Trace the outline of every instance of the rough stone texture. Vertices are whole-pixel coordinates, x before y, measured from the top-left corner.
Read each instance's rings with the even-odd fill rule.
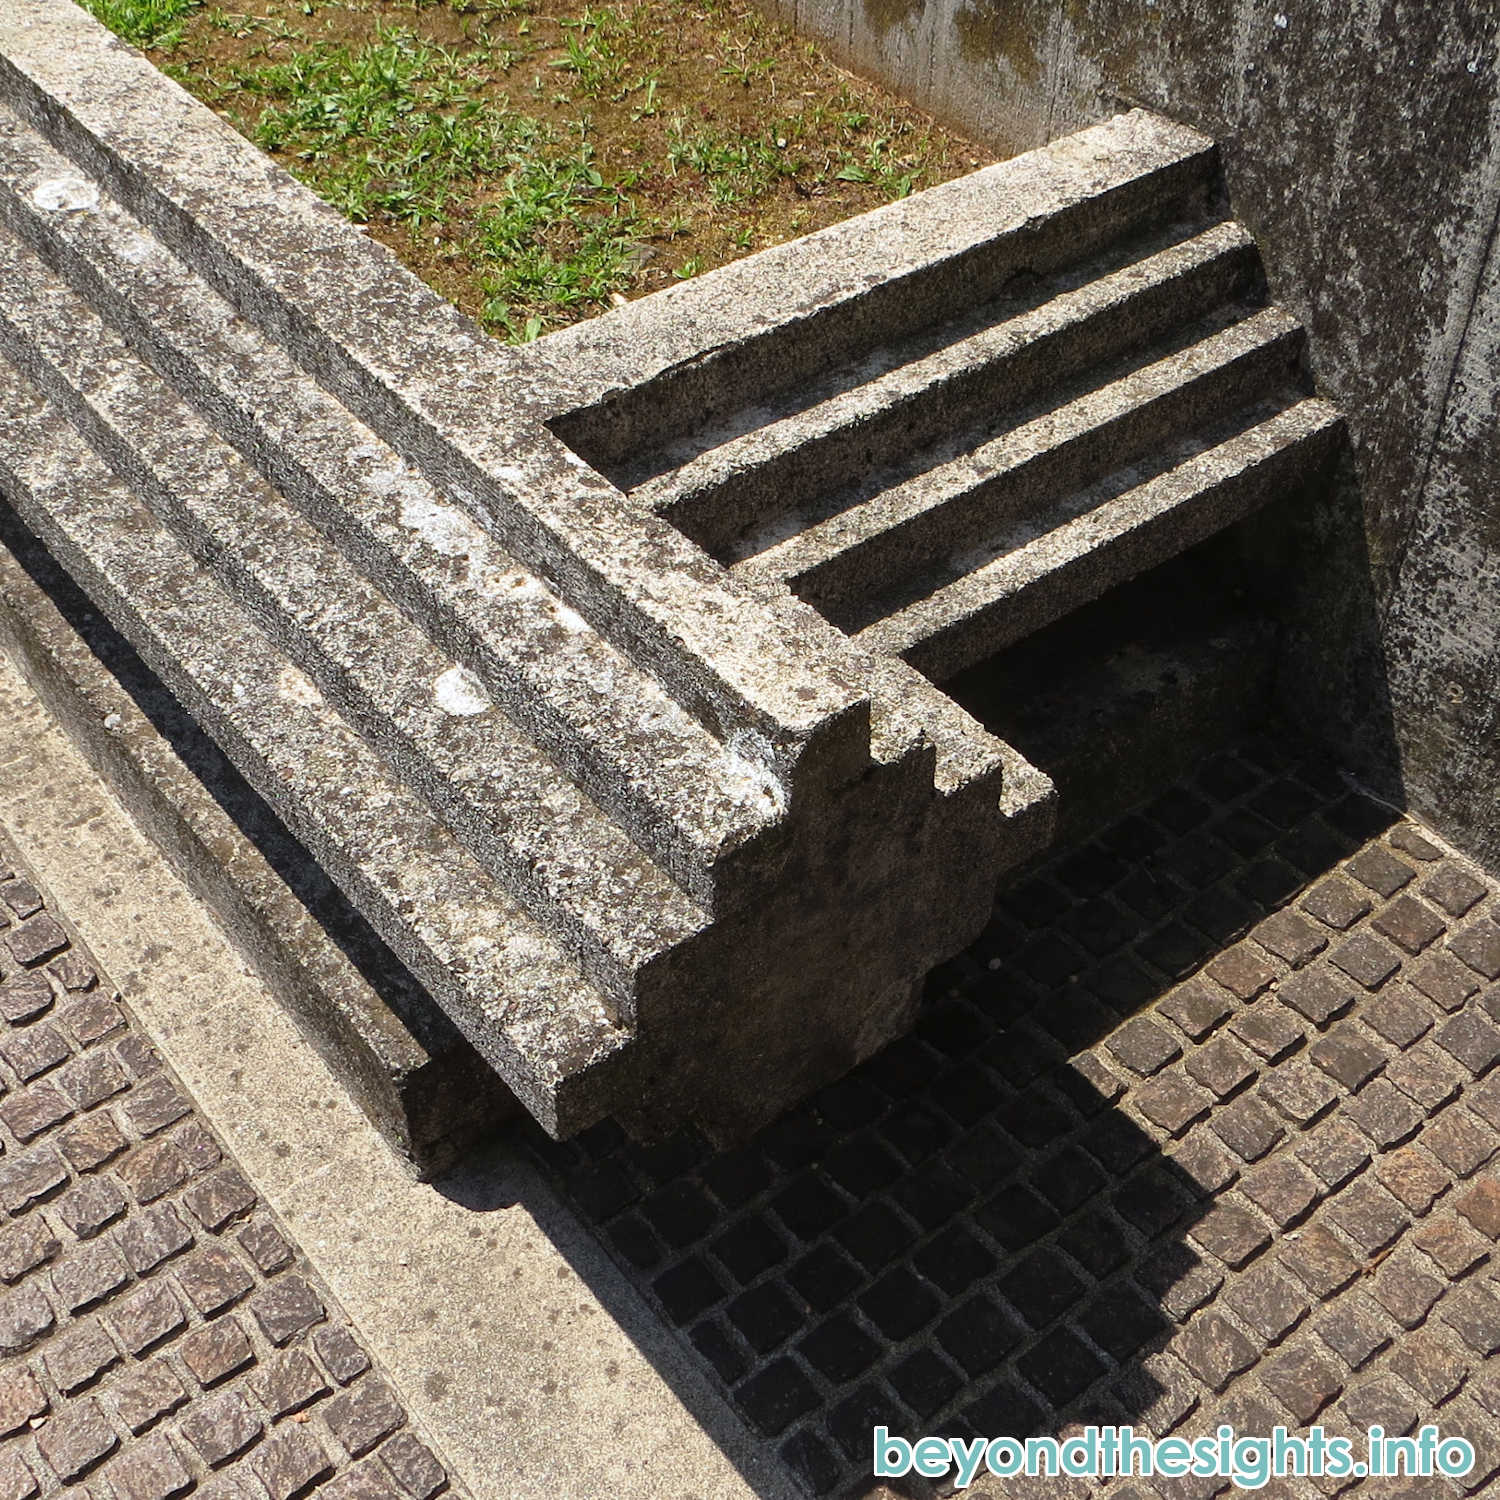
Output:
[[[1325,631],[1335,618],[1362,619],[1360,649],[1341,639],[1338,663],[1306,675],[1298,703],[1306,722],[1343,720],[1349,753],[1388,762],[1392,720],[1406,791],[1421,814],[1492,867],[1500,856],[1500,819],[1491,790],[1500,780],[1500,742],[1491,719],[1500,630],[1492,605],[1500,569],[1493,498],[1500,493],[1492,411],[1497,349],[1496,181],[1500,147],[1500,77],[1494,63],[1500,20],[1491,6],[1464,4],[1420,8],[1379,0],[1354,9],[1326,1],[1298,8],[1216,8],[1175,0],[1146,7],[1109,0],[1064,5],[1058,0],[925,0],[925,4],[847,0],[774,0],[770,7],[858,68],[1002,150],[1023,150],[1107,115],[1122,97],[1159,109],[1223,141],[1236,207],[1264,248],[1272,287],[1307,321],[1321,387],[1348,414],[1366,525],[1340,568],[1318,557],[1307,617]],[[1361,718],[1375,730],[1347,735]]]
[[[36,298],[5,331],[10,435],[44,386],[47,442],[78,443],[76,480],[45,477],[20,447],[8,450],[5,489],[103,608],[532,1110],[564,1132],[618,1105],[648,1127],[686,1111],[730,1132],[846,1067],[910,1021],[919,974],[981,926],[995,873],[1046,837],[1049,783],[919,681],[871,709],[889,676],[804,605],[761,597],[577,460],[546,427],[557,382],[547,359],[502,351],[231,132],[61,0],[25,0],[0,22],[7,86],[5,220],[59,267],[55,281],[9,239],[5,264]],[[882,221],[916,271],[1007,226],[901,209]],[[1137,119],[1121,172],[1191,177],[1208,165],[1206,142]],[[1059,156],[1034,184],[1074,206],[1108,178]],[[309,298],[301,268],[323,252],[340,256],[345,296]],[[125,361],[135,392],[104,386],[67,345]],[[83,214],[47,206],[79,173],[101,173]],[[226,525],[293,545],[223,549]],[[56,342],[63,307],[91,322],[87,337]],[[1266,482],[1260,473],[1219,496],[1233,509]],[[168,611],[130,605],[150,576]],[[673,1035],[686,1009],[703,1036],[687,1048]],[[323,577],[317,610],[298,580],[310,565]],[[110,196],[127,157],[130,209]],[[1277,360],[1296,332],[1287,324],[1263,352]],[[154,535],[139,530],[144,500],[163,518]],[[475,420],[478,409],[513,411],[514,424]],[[1284,466],[1252,443],[1244,462]],[[1007,189],[987,179],[974,207]]]
[[[537,1151],[657,1309],[814,1495],[859,1491],[873,1421],[907,1434],[1032,1435],[1100,1419],[1195,1437],[1226,1421],[1262,1436],[1278,1423],[1357,1435],[1373,1420],[1394,1431],[1413,1420],[1480,1435],[1483,1455],[1467,1492],[1483,1494],[1498,1429],[1482,1398],[1500,1367],[1497,1162],[1500,1157],[1500,1066],[1469,1021],[1489,1023],[1479,991],[1451,1009],[1405,981],[1460,925],[1437,899],[1445,928],[1373,992],[1337,967],[1340,944],[1403,922],[1415,879],[1477,874],[1405,823],[1373,807],[1314,764],[1260,741],[1005,892],[980,943],[934,976],[919,1029],[734,1153],[717,1155],[691,1133],[645,1149],[606,1127]],[[1248,944],[1199,933],[1189,976],[1154,966],[1155,933],[1201,902],[1202,888],[1169,873],[1228,831],[1271,782],[1308,789],[1265,852],[1224,863],[1217,883],[1248,900],[1264,858],[1300,856],[1297,881],[1259,911],[1300,913],[1307,889],[1361,888],[1371,896],[1325,946],[1287,945],[1296,924],[1252,919]],[[1119,942],[1059,974],[1048,938],[1102,894],[1158,891],[1170,880],[1175,903],[1150,906]],[[1109,1001],[1127,958],[1145,978],[1126,1001]],[[1190,791],[1203,815],[1174,833],[1175,811]],[[1087,1490],[1117,1500],[1149,1491],[1119,1482]],[[1450,1039],[1478,1072],[1428,1039],[1455,1023]],[[1275,1493],[1312,1500],[1319,1488],[1290,1479]],[[1363,884],[1345,862],[1350,855],[1389,891]],[[1434,1088],[1433,1054],[1452,1065]],[[981,1479],[974,1494],[1010,1494]]]
[[[168,1076],[91,961],[59,924],[66,946],[33,972],[48,986],[49,1007],[29,1007],[0,1023],[0,1083],[11,1101],[50,1087],[50,1077],[116,1077],[76,1119],[45,1126],[38,1145],[62,1138],[120,1141],[120,1149],[76,1151],[65,1168],[50,1168],[39,1192],[7,1200],[12,1217],[0,1230],[0,1267],[10,1285],[0,1306],[0,1494],[78,1500],[164,1500],[189,1492],[211,1496],[214,1481],[241,1500],[289,1499],[317,1475],[359,1477],[355,1460],[382,1465],[408,1487],[392,1495],[431,1497],[450,1484],[443,1466],[411,1430],[401,1403],[249,1186],[209,1137],[185,1092]],[[54,1072],[31,1075],[29,1039],[52,1005],[76,992],[85,1004]],[[130,1164],[169,1145],[177,1152],[172,1174],[132,1172]],[[19,1141],[9,1116],[0,1115],[0,1162],[11,1162]],[[0,832],[0,871],[15,873],[18,864]],[[0,985],[15,970],[1,954]]]

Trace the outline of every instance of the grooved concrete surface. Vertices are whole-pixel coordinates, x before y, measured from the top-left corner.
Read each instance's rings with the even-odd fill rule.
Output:
[[[0,1209],[0,1496],[15,1500],[66,1492],[78,1500],[160,1500],[190,1492],[219,1500],[286,1500],[315,1489],[329,1500],[426,1500],[450,1489],[445,1467],[412,1430],[405,1411],[331,1297],[219,1142],[89,955],[58,922],[0,830]]]
[[[1500,1175],[1500,901],[1475,870],[1320,767],[1267,742],[1209,763],[1198,776],[1005,894],[981,942],[933,978],[930,1012],[918,1030],[733,1154],[712,1155],[690,1134],[641,1150],[607,1128],[537,1151],[751,1424],[772,1439],[812,1492],[839,1493],[868,1476],[871,1425],[907,1434],[1033,1435],[1094,1421],[1197,1436],[1228,1422],[1244,1435],[1313,1424],[1357,1437],[1374,1421],[1394,1435],[1428,1422],[1475,1443],[1480,1460],[1463,1484],[1365,1481],[1366,1495],[1492,1493],[1500,1467]],[[1071,1495],[1093,1492],[1080,1481],[984,1481],[971,1494]],[[1229,1481],[1159,1481],[1162,1496],[1213,1495]],[[1356,1483],[1292,1481],[1261,1493],[1310,1497]],[[1112,1500],[1153,1491],[1116,1482]]]

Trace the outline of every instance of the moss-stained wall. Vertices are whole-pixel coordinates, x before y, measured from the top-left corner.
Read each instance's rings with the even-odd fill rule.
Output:
[[[1491,867],[1500,867],[1500,276],[1495,245],[1500,198],[1499,6],[1483,0],[986,0],[764,0],[805,33],[826,40],[851,66],[889,82],[917,103],[1005,150],[1025,150],[1133,103],[1152,107],[1221,140],[1236,211],[1259,238],[1275,293],[1307,322],[1320,388],[1348,412],[1365,518],[1373,608],[1379,621],[1409,804]]]

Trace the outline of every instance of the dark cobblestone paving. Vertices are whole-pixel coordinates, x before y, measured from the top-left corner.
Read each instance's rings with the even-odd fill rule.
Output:
[[[409,1429],[401,1405],[288,1238],[220,1147],[84,951],[74,944],[0,842],[0,1500],[66,1495],[71,1500],[160,1500],[190,1494],[208,1500],[426,1500],[449,1489],[443,1467]]]
[[[605,1126],[570,1145],[537,1147],[575,1204],[753,1427],[771,1439],[811,1493],[855,1490],[869,1473],[869,1431],[1030,1436],[1097,1420],[1196,1437],[1226,1422],[1249,1434],[1314,1422],[1355,1437],[1376,1421],[1394,1435],[1430,1421],[1477,1444],[1481,1460],[1463,1484],[1365,1481],[1362,1494],[1493,1493],[1500,1464],[1500,1176],[1500,902],[1476,874],[1317,766],[1260,743],[1206,765],[1196,777],[1006,892],[984,937],[929,985],[930,1008],[918,1030],[740,1150],[715,1155],[691,1135],[639,1149]],[[1151,1496],[1149,1484],[1031,1480],[1005,1494]],[[1229,1481],[1157,1481],[1162,1496],[1210,1496]],[[1337,1494],[1337,1481],[1287,1480],[1261,1495]],[[969,1493],[1002,1494],[989,1479]]]

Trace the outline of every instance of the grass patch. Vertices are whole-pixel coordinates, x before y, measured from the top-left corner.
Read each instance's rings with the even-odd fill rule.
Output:
[[[979,165],[982,154],[876,88],[853,79],[740,0],[630,0],[580,5],[577,0],[236,0],[233,10],[202,0],[85,0],[95,14],[133,41],[155,48],[160,65],[397,254],[419,275],[503,337],[521,342],[628,296],[638,295]]]
[[[201,5],[201,0],[81,0],[83,7],[126,41],[143,48],[173,47],[181,41],[183,21]]]

